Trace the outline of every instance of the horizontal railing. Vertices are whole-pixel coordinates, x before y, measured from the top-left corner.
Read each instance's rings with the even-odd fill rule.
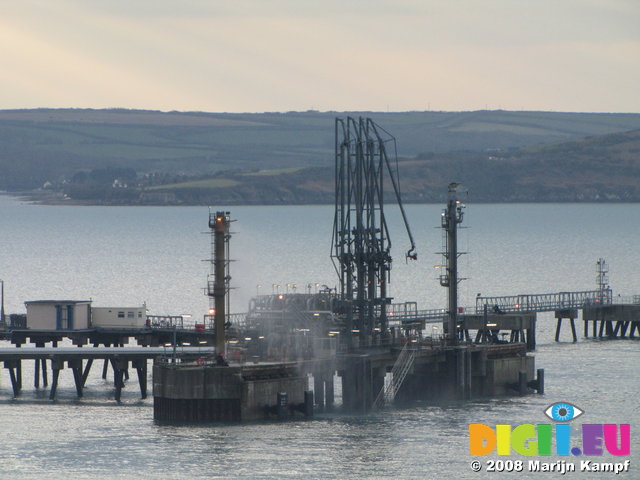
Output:
[[[478,296],[476,299],[476,314],[484,313],[485,304],[490,313],[541,312],[604,305],[612,304],[612,293],[610,288],[605,290],[598,290],[575,292],[567,292],[536,294],[523,294],[512,296],[482,297]]]
[[[444,309],[430,309],[426,310],[417,310],[406,313],[400,313],[388,312],[387,316],[390,327],[398,324],[417,323],[421,322],[430,323],[440,322],[447,315],[447,311]]]

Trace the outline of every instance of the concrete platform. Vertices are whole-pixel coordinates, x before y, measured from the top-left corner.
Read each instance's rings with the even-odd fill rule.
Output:
[[[295,362],[225,366],[177,364],[156,361],[153,372],[154,419],[164,421],[207,422],[219,421],[232,422],[258,420],[267,418],[272,414],[277,416],[290,415],[292,408],[304,408],[308,379],[303,375]],[[282,404],[282,398],[286,398],[286,405]]]

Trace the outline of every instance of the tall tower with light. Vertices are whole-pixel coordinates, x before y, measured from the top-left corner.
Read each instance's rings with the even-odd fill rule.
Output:
[[[443,239],[444,247],[442,253],[444,260],[445,273],[440,275],[440,285],[448,288],[447,340],[451,343],[457,343],[458,292],[458,283],[464,279],[458,277],[458,259],[464,252],[458,252],[458,225],[462,223],[464,214],[463,210],[465,206],[458,198],[458,183],[451,183],[448,187],[448,201],[446,209],[442,212],[441,225],[443,232]]]
[[[214,324],[216,353],[225,355],[225,326],[229,305],[230,278],[229,269],[229,241],[231,237],[230,230],[230,212],[218,211],[214,213],[209,210],[209,226],[211,233],[211,272],[208,277],[207,286],[207,294],[210,298],[209,318],[213,318]]]

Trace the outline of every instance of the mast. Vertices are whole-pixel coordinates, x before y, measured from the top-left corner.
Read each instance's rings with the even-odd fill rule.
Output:
[[[442,213],[441,225],[443,230],[444,240],[444,251],[442,252],[445,262],[445,274],[440,276],[440,284],[448,289],[447,322],[447,337],[450,343],[456,344],[458,339],[457,335],[458,303],[458,284],[462,279],[458,277],[458,259],[461,254],[458,250],[458,225],[462,223],[464,214],[463,210],[464,206],[457,197],[457,189],[460,184],[452,183],[448,187],[448,200],[446,209]]]

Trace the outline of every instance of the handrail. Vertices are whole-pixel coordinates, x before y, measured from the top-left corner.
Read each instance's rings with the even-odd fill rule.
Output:
[[[545,294],[523,294],[511,296],[484,297],[478,296],[476,299],[476,314],[483,313],[486,304],[491,313],[506,313],[539,312],[590,307],[612,304],[612,292],[610,288],[603,290],[597,290],[573,292],[543,293]]]
[[[392,368],[392,374],[391,381],[385,386],[383,386],[373,403],[373,409],[392,403],[402,384],[413,364],[415,354],[415,350],[410,347],[410,343],[406,343],[402,349]]]

